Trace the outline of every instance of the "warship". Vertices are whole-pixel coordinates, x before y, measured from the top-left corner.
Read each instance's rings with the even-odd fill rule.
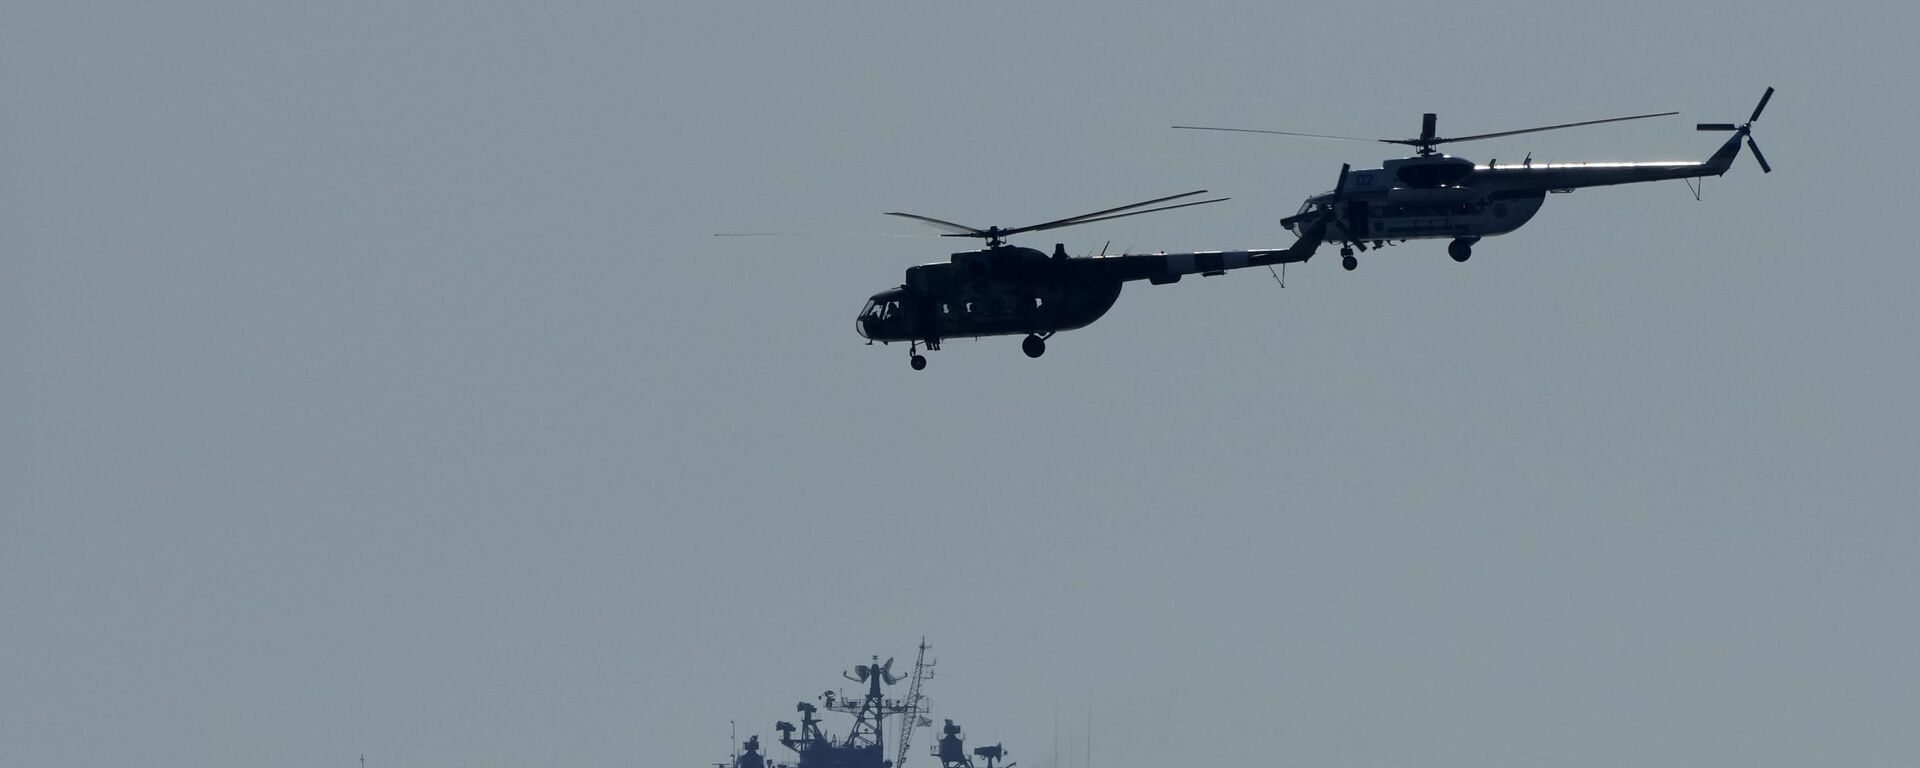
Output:
[[[933,726],[923,684],[934,677],[935,661],[926,658],[930,647],[922,638],[912,672],[895,676],[892,657],[883,662],[874,654],[869,664],[858,665],[842,676],[866,688],[858,697],[830,690],[815,697],[819,704],[804,700],[795,705],[800,717],[799,725],[784,721],[776,722],[780,745],[793,752],[793,763],[776,762],[762,752],[759,735],[749,736],[729,762],[712,763],[715,768],[904,768],[915,730]],[[1001,763],[1008,752],[999,744],[967,751],[961,727],[948,718],[931,753],[941,768],[1012,768],[1016,763]],[[853,725],[843,738],[837,738],[822,729],[822,721],[815,716],[823,709],[853,716]],[[885,687],[908,682],[905,698],[887,697]],[[889,760],[886,739],[890,718],[893,723],[894,752]]]

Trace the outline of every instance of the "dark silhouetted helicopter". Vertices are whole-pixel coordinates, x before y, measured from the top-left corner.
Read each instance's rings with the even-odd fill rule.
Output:
[[[945,236],[985,239],[985,249],[952,254],[947,262],[908,267],[903,285],[874,294],[858,316],[855,329],[870,342],[909,342],[910,364],[917,371],[927,364],[919,349],[938,350],[943,338],[1024,335],[1022,350],[1033,359],[1044,354],[1047,339],[1061,331],[1082,328],[1103,316],[1115,304],[1124,283],[1143,279],[1155,285],[1177,282],[1184,274],[1220,275],[1229,270],[1305,261],[1314,254],[1331,216],[1308,228],[1292,246],[1282,249],[1141,254],[1070,257],[1059,243],[1051,253],[1006,244],[1005,237],[1217,202],[1225,198],[1134,210],[1205,193],[1199,190],[1022,227],[982,229],[915,214],[888,212],[948,230]],[[1346,186],[1344,168],[1335,195]]]
[[[1354,251],[1410,239],[1450,238],[1448,252],[1455,261],[1466,262],[1479,238],[1512,232],[1534,217],[1549,192],[1566,193],[1579,188],[1722,175],[1730,168],[1744,141],[1763,171],[1770,173],[1771,167],[1751,137],[1751,129],[1775,91],[1769,86],[1745,124],[1698,124],[1698,130],[1734,133],[1706,161],[1579,163],[1531,163],[1531,157],[1519,163],[1477,165],[1473,161],[1436,152],[1437,145],[1677,114],[1669,112],[1602,119],[1542,127],[1451,137],[1436,136],[1436,114],[1426,113],[1418,139],[1370,139],[1249,129],[1178,126],[1174,128],[1286,135],[1407,145],[1415,148],[1416,156],[1387,160],[1379,168],[1354,171],[1350,189],[1310,196],[1295,215],[1282,220],[1282,224],[1300,234],[1330,212],[1335,219],[1326,236],[1342,242],[1343,265],[1348,271],[1358,267]]]

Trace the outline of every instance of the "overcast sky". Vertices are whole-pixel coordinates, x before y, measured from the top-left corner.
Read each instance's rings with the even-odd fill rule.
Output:
[[[0,15],[0,765],[24,766],[433,766],[700,766],[726,757],[729,719],[762,736],[870,655],[909,657],[922,634],[936,646],[935,711],[1033,768],[1052,768],[1055,734],[1109,766],[1292,764],[1349,768],[1912,764],[1920,754],[1920,493],[1912,151],[1915,8],[1909,3],[1200,3],[746,3],[8,3]],[[1754,132],[1776,173],[1743,158],[1697,202],[1679,181],[1554,195],[1534,221],[1454,264],[1436,240],[1386,249],[1347,274],[1329,250],[1278,285],[1262,270],[1125,290],[1113,312],[1029,361],[1012,338],[950,343],[914,373],[902,347],[863,346],[852,321],[863,300],[957,243],[920,238],[711,238],[724,230],[922,234],[883,210],[1009,227],[1205,187],[1231,202],[1026,236],[1018,244],[1080,252],[1286,246],[1277,218],[1395,147],[1167,129],[1202,124],[1386,137],[1413,136],[1430,110],[1444,133],[1474,133],[1673,109],[1681,116],[1457,145],[1463,157],[1542,161],[1703,159],[1724,139],[1692,124],[1743,120],[1767,85],[1780,90]]]

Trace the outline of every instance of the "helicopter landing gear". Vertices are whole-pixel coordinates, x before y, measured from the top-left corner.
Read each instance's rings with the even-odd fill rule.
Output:
[[[919,353],[920,342],[910,342],[910,356],[909,360],[911,368],[916,371],[923,370],[927,364],[925,357]],[[938,339],[930,339],[925,342],[926,347],[929,351],[939,349]]]
[[[1470,259],[1472,251],[1472,246],[1479,238],[1463,238],[1455,238],[1448,246],[1448,251],[1451,258],[1457,262],[1464,263]]]
[[[1049,333],[1043,336],[1039,334],[1030,334],[1022,341],[1022,351],[1030,358],[1039,358],[1044,354],[1046,346],[1044,341],[1053,334]]]
[[[1357,259],[1354,255],[1354,250],[1350,247],[1344,247],[1341,249],[1342,261],[1342,265],[1345,270],[1350,271],[1357,269],[1358,264]]]
[[[914,354],[910,356],[910,365],[913,370],[919,371],[925,368],[927,363],[925,357],[919,354]]]

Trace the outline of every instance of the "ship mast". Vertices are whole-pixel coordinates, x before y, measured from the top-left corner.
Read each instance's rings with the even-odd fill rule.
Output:
[[[909,753],[909,744],[914,730],[921,726],[931,726],[931,720],[926,717],[929,710],[922,692],[923,682],[934,677],[933,668],[937,662],[926,659],[929,647],[923,636],[920,642],[908,693],[901,710],[902,718],[898,740],[898,750],[894,768],[903,768]]]
[[[890,658],[883,664],[875,654],[872,664],[855,666],[856,674],[842,673],[848,680],[868,685],[865,697],[855,700],[843,696],[825,701],[828,709],[854,715],[855,723],[843,745],[846,749],[871,750],[875,760],[882,760],[884,753],[883,727],[886,716],[907,713],[911,708],[904,702],[884,697],[882,686],[896,684],[907,677],[893,675],[890,670],[894,659]]]

